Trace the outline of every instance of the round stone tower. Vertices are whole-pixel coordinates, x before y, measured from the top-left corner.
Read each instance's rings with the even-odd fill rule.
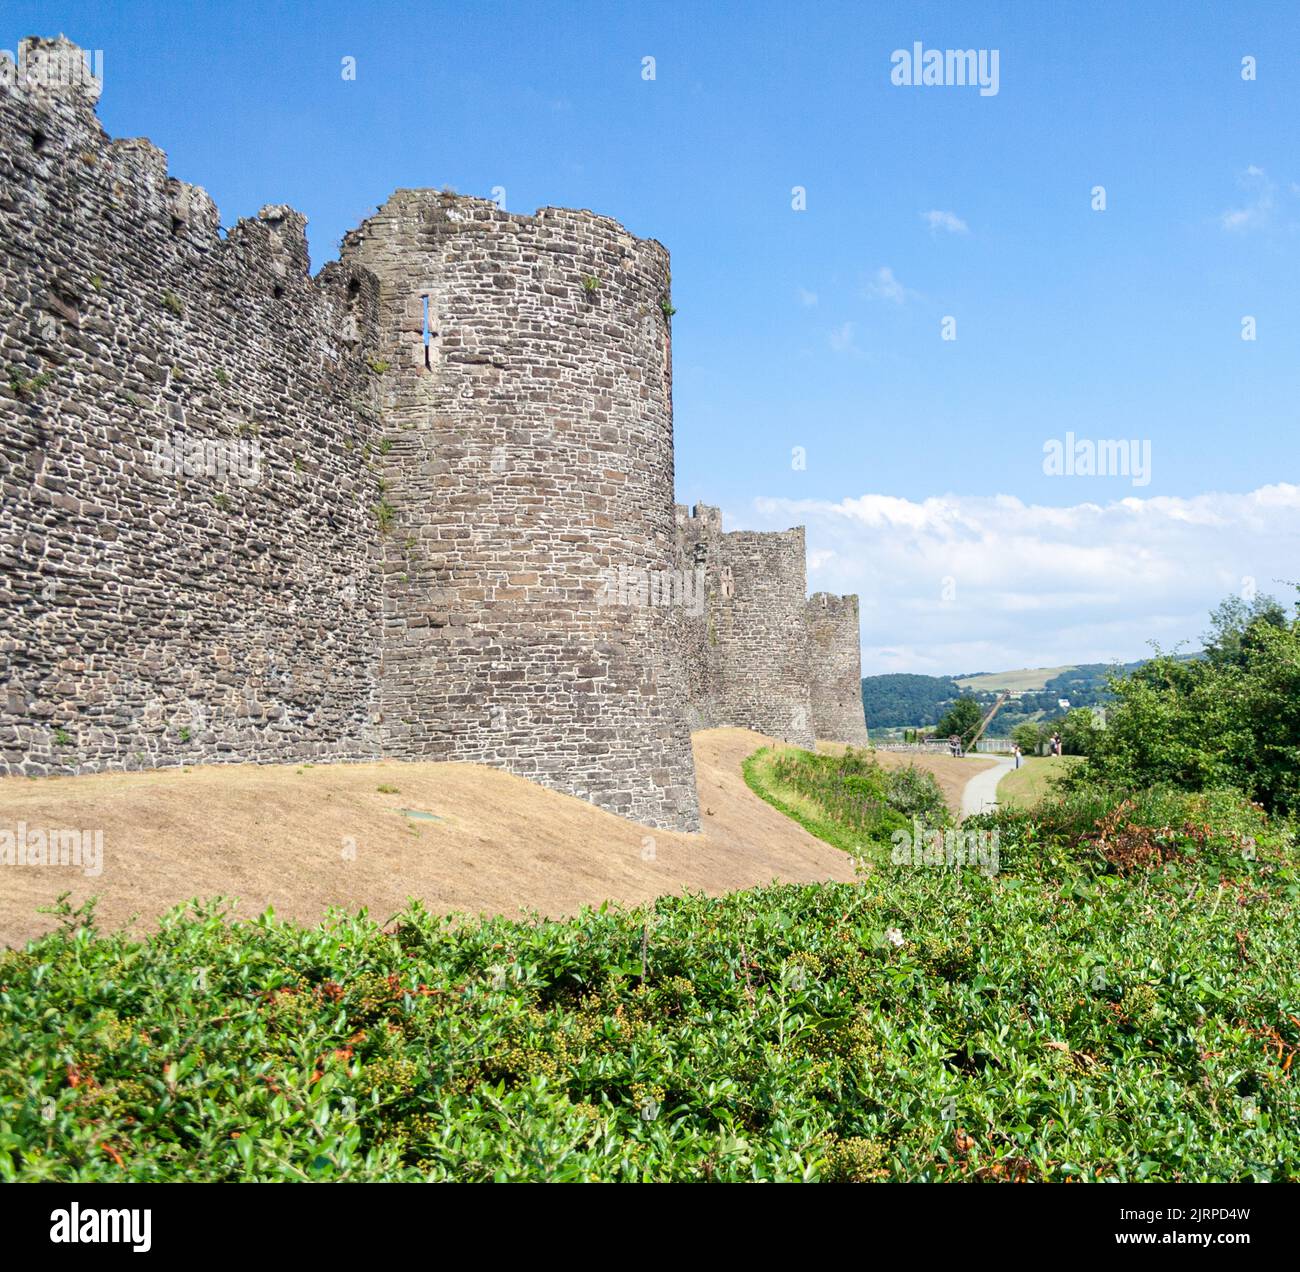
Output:
[[[673,457],[668,254],[660,244],[635,238],[614,221],[585,212],[546,208],[531,216],[509,215],[490,202],[426,190],[401,190],[344,241],[343,262],[363,266],[379,278],[381,339],[371,364],[384,404],[385,436],[371,460],[384,481],[375,514],[381,533],[385,612],[379,679],[380,732],[387,755],[490,763],[650,825],[681,830],[699,829],[686,706],[685,667],[666,635],[665,610],[609,580],[662,573],[670,567],[674,540]]]
[[[862,698],[859,605],[857,595],[839,596],[819,591],[807,601],[807,616],[811,703],[814,732],[818,738],[863,746],[869,744]]]

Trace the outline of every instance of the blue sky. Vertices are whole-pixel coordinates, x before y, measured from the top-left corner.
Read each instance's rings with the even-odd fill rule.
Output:
[[[101,118],[112,135],[146,135],[169,153],[172,174],[207,187],[227,224],[269,202],[288,202],[308,214],[315,267],[334,255],[338,238],[397,186],[446,185],[481,196],[502,185],[512,212],[549,204],[591,207],[673,252],[678,498],[722,504],[731,527],[808,523],[813,586],[862,592],[865,670],[957,671],[1141,656],[1147,639],[1194,640],[1218,597],[1300,574],[1300,502],[1295,463],[1300,422],[1300,8],[1290,3],[1003,4],[561,3],[75,3],[6,4],[0,46],[56,31],[105,55]],[[890,84],[891,52],[919,40],[928,48],[998,49],[1000,90]],[[1043,445],[1066,435],[1150,442],[1151,479],[1045,476]],[[807,189],[807,210],[791,210],[792,186]],[[1242,56],[1258,58],[1256,80],[1242,80]],[[955,317],[957,340],[940,340],[943,317]],[[341,78],[341,58],[356,57],[356,81]],[[1240,339],[1245,315],[1257,320],[1257,340]],[[1106,187],[1106,211],[1090,207],[1095,185]],[[642,79],[643,57],[655,57],[655,80]]]

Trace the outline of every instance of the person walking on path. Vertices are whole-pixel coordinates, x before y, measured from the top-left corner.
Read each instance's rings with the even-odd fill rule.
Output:
[[[1018,744],[1013,746],[1014,765],[1017,770],[1021,767],[1022,755],[1021,749]]]

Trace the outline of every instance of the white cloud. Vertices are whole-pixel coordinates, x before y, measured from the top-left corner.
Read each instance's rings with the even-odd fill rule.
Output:
[[[1228,210],[1220,215],[1220,225],[1229,232],[1241,232],[1262,227],[1271,220],[1275,202],[1276,187],[1261,167],[1251,164],[1238,177],[1238,184],[1251,195],[1251,200],[1247,206]]]
[[[818,294],[802,287],[798,287],[797,293],[800,304],[806,307],[816,306],[818,302]]]
[[[904,286],[895,276],[891,268],[887,266],[883,266],[878,269],[867,287],[867,294],[874,298],[887,300],[900,304],[917,294]]]
[[[854,338],[854,322],[847,321],[829,332],[828,337],[831,349],[837,353],[858,353]]]
[[[1150,654],[1149,642],[1197,648],[1211,609],[1226,595],[1241,592],[1251,578],[1258,589],[1292,601],[1295,593],[1283,582],[1300,575],[1300,485],[1277,484],[1248,493],[1126,499],[1061,507],[1026,504],[1012,496],[939,496],[916,501],[872,493],[838,502],[756,499],[750,516],[726,519],[735,528],[773,529],[807,525],[810,591],[857,592],[861,598],[864,675],[893,670],[940,674],[1132,659]],[[944,601],[945,582],[956,596]]]
[[[964,235],[969,233],[969,226],[959,217],[950,211],[930,210],[920,214],[930,228],[932,232],[942,230],[952,234]]]

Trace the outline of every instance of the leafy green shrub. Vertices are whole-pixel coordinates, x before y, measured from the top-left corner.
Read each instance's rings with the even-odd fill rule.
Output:
[[[1116,701],[1107,713],[1107,727],[1097,734],[1087,762],[1073,780],[1100,783],[1134,791],[1155,783],[1193,790],[1232,786],[1244,791],[1271,812],[1300,813],[1300,632],[1300,619],[1289,619],[1275,602],[1251,610],[1225,605],[1216,614],[1216,627],[1205,658],[1187,662],[1163,655],[1110,682]]]
[[[415,907],[385,923],[337,914],[315,929],[263,918],[232,924],[218,902],[178,909],[150,936],[97,933],[90,915],[64,910],[61,930],[0,958],[0,1180],[123,1180],[606,1179],[623,1180],[1300,1179],[1299,993],[1294,976],[1299,881],[1291,845],[1280,839],[1229,877],[1195,858],[1121,878],[1069,856],[1025,858],[1033,870],[990,877],[892,867],[884,855],[861,884],[781,885],[720,898],[665,897],[646,910],[599,909],[566,921],[436,918]]]
[[[1014,743],[1019,746],[1023,754],[1027,756],[1036,754],[1041,738],[1041,730],[1039,725],[1031,723],[1023,723],[1015,727],[1012,731],[1011,736]]]
[[[943,828],[950,821],[941,791],[933,775],[914,766],[886,771],[869,753],[848,748],[843,755],[822,755],[791,747],[774,751],[763,747],[743,766],[747,783],[762,798],[805,824],[813,833],[856,855],[869,846],[887,846],[894,831],[913,829],[914,820],[924,828]]]
[[[1286,823],[1270,817],[1232,788],[1195,793],[1158,785],[1131,794],[1099,784],[1074,781],[1066,783],[1030,807],[1004,806],[995,812],[967,819],[964,826],[998,831],[1002,865],[1030,873],[1059,870],[1068,865],[1093,874],[1127,874],[1173,864],[1191,866],[1211,877],[1241,875],[1254,861],[1280,861],[1290,853],[1294,838]]]

